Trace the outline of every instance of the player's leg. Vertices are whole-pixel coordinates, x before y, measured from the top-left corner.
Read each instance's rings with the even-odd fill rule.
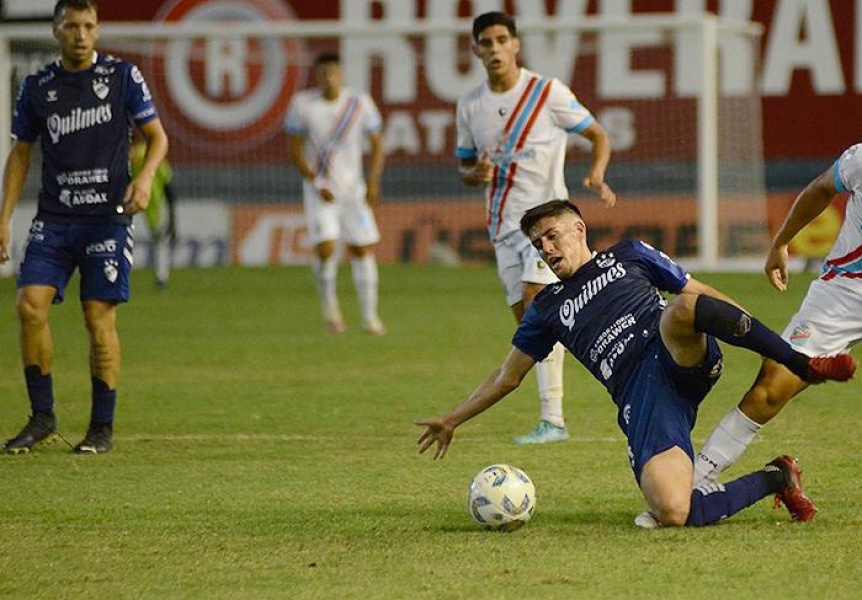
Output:
[[[715,481],[722,472],[739,458],[757,434],[760,428],[775,416],[793,398],[805,389],[808,384],[779,363],[766,359],[754,384],[737,407],[731,410],[708,437],[696,460],[695,485],[702,481]],[[782,337],[807,356],[832,356],[847,352],[854,343],[862,338],[862,306],[856,291],[816,279],[811,285],[804,301],[783,332]]]
[[[116,322],[117,306],[129,300],[133,239],[131,226],[115,223],[79,226],[78,251],[81,279],[80,297],[90,350],[91,410],[89,426],[84,439],[73,448],[76,453],[87,454],[97,454],[109,451],[113,446],[113,427],[121,362],[120,343]]]
[[[740,404],[727,413],[708,436],[695,461],[694,488],[717,480],[721,473],[738,460],[756,436],[763,425],[773,418],[788,402],[808,385],[786,368],[772,360],[766,358],[754,384],[744,397]]]
[[[346,329],[338,300],[336,287],[338,263],[340,258],[337,242],[340,236],[339,207],[333,202],[325,202],[313,193],[305,196],[305,215],[309,239],[314,249],[312,260],[312,269],[321,304],[322,312],[330,331],[337,334],[343,333]]]
[[[705,334],[709,334],[729,344],[751,350],[779,362],[806,381],[817,382],[829,379],[833,380],[846,381],[855,373],[856,363],[849,355],[827,358],[811,358],[795,349],[778,334],[768,328],[755,318],[729,303],[704,295],[682,294],[670,303],[662,315],[660,323],[661,337],[677,364],[684,366],[696,365],[704,343]]]
[[[169,212],[166,205],[166,201],[161,197],[152,198],[145,213],[146,220],[151,237],[151,251],[153,255],[153,264],[157,287],[163,288],[167,286],[170,274],[171,258],[170,240],[168,235],[169,221]]]
[[[53,440],[58,427],[54,409],[54,399],[52,374],[53,342],[49,321],[50,304],[62,302],[67,284],[75,267],[67,248],[67,234],[65,225],[34,220],[31,227],[24,259],[21,263],[17,283],[19,290],[16,306],[20,330],[20,347],[28,396],[32,415],[19,434],[3,443],[3,449],[8,453],[18,454],[28,452],[37,442]]]
[[[379,277],[375,251],[376,246],[381,239],[373,212],[364,200],[345,204],[342,214],[342,226],[343,238],[348,245],[350,256],[353,281],[359,304],[363,329],[373,335],[384,335],[386,331],[378,313],[378,295]]]

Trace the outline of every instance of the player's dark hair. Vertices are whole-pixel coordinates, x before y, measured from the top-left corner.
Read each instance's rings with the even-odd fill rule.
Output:
[[[341,61],[339,53],[332,51],[323,52],[317,56],[314,62],[314,66],[317,67],[327,64],[340,64]]]
[[[520,221],[520,229],[526,236],[530,237],[530,232],[535,225],[541,220],[548,217],[558,217],[567,213],[576,215],[579,219],[583,219],[580,211],[576,205],[569,200],[559,199],[555,199],[534,207],[525,212]]]
[[[472,29],[473,40],[478,43],[480,33],[490,26],[498,25],[502,25],[506,27],[512,37],[517,37],[517,30],[514,18],[502,12],[487,12],[476,17],[473,22]]]
[[[64,11],[67,8],[79,11],[93,10],[98,16],[98,5],[96,0],[58,0],[55,5],[53,13],[53,23],[58,23],[62,20]]]

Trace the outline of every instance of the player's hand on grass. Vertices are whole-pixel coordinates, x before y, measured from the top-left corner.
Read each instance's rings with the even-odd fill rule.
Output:
[[[765,263],[764,270],[772,286],[779,291],[786,291],[789,278],[787,269],[788,261],[788,248],[786,244],[779,246],[771,246]]]
[[[439,419],[423,419],[415,422],[416,425],[427,427],[416,443],[419,445],[419,452],[423,453],[434,444],[437,444],[433,458],[436,460],[444,457],[451,442],[453,435],[454,428],[450,425]]]

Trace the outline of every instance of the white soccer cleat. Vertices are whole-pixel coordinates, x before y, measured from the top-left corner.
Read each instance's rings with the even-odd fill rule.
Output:
[[[653,530],[662,527],[661,523],[656,518],[653,513],[649,511],[645,511],[637,516],[634,520],[634,524],[639,528],[647,530]]]

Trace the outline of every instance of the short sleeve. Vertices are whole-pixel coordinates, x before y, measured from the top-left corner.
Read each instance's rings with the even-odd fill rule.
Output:
[[[595,118],[587,108],[582,105],[571,89],[555,77],[552,81],[548,100],[550,113],[555,124],[569,133],[580,133],[586,129],[595,122]]]
[[[557,341],[552,332],[547,330],[541,317],[541,313],[538,308],[538,304],[534,301],[526,311],[512,339],[512,345],[538,362],[543,360],[549,355]]]
[[[466,102],[458,101],[456,108],[456,143],[455,156],[460,159],[476,159],[478,155],[477,151],[470,127]]]
[[[127,81],[126,109],[132,121],[139,126],[156,119],[158,115],[153,99],[147,84],[142,74],[136,65],[129,65],[129,75]]]
[[[32,78],[27,76],[21,86],[16,101],[13,117],[11,134],[13,138],[24,142],[31,143],[36,141],[40,134],[40,126],[38,116],[34,113],[30,100],[30,88],[32,84]]]

